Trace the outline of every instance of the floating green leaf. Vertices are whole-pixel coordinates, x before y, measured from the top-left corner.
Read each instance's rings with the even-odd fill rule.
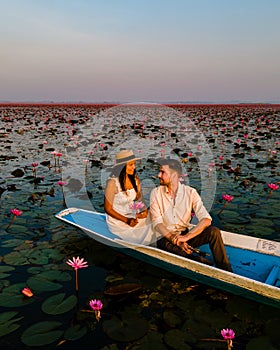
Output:
[[[142,288],[142,285],[138,283],[123,283],[113,286],[109,287],[103,292],[108,295],[117,295],[128,294],[137,291]]]
[[[27,282],[30,288],[38,293],[39,292],[50,291],[54,291],[59,289],[63,287],[62,286],[60,283],[50,281],[50,280],[43,278],[40,277],[40,275],[36,275],[38,276],[33,276],[28,279]]]
[[[48,263],[48,257],[44,255],[42,251],[39,249],[25,249],[23,250],[17,251],[9,253],[4,256],[4,262],[7,264],[14,265],[18,265],[37,264],[44,265]]]
[[[34,298],[28,298],[23,295],[22,295],[21,291],[26,285],[22,283],[18,283],[7,287],[3,289],[2,293],[0,295],[0,306],[5,307],[18,307],[28,305],[34,302]]]
[[[11,240],[7,240],[3,242],[2,243],[2,247],[8,248],[11,247],[15,247],[23,243],[25,241],[22,239],[9,239]]]
[[[37,274],[42,272],[43,270],[44,272],[44,268],[42,267],[31,267],[27,269],[27,272],[31,274]]]
[[[270,341],[269,337],[265,336],[261,336],[250,340],[247,345],[246,348],[246,350],[264,350],[262,349],[271,350],[277,350],[277,348],[272,345]]]
[[[0,279],[6,278],[7,277],[11,275],[9,274],[4,273],[7,272],[15,270],[15,268],[11,266],[0,266]]]
[[[65,282],[71,280],[71,275],[67,272],[60,271],[56,270],[52,270],[48,271],[44,271],[34,276],[31,276],[27,281],[27,283],[31,289],[37,292],[50,291],[54,291],[59,289],[63,287],[62,286],[59,282]]]
[[[66,340],[74,341],[83,337],[87,332],[87,327],[79,325],[75,325],[75,326],[68,328],[65,332],[64,336]]]
[[[188,343],[192,343],[195,339],[193,339],[191,335],[187,334],[187,333],[177,329],[176,329],[168,331],[165,335],[164,339],[167,345],[176,350],[192,350],[192,346]]]
[[[28,264],[28,262],[26,256],[23,255],[22,252],[12,252],[7,254],[6,254],[3,259],[5,263],[13,265],[23,265]]]
[[[182,321],[181,318],[172,311],[170,310],[165,310],[163,314],[163,318],[166,324],[170,327],[176,327],[180,325]]]
[[[49,280],[65,282],[69,281],[72,279],[71,275],[67,272],[55,270],[52,270],[48,271],[44,271],[38,275],[36,276],[38,277]]]
[[[64,299],[65,295],[65,293],[62,293],[51,296],[43,302],[42,307],[43,312],[47,313],[48,314],[55,315],[62,314],[69,311],[70,310],[76,305],[77,301],[77,297],[74,295],[69,296],[68,298]]]
[[[127,342],[132,341],[138,339],[142,337],[147,333],[149,326],[148,322],[144,319],[137,317],[129,319],[122,320],[114,316],[110,320],[104,321],[103,326],[104,332],[112,339],[118,341]]]
[[[29,346],[41,346],[50,344],[56,341],[63,335],[63,331],[56,328],[60,327],[63,323],[54,321],[53,322],[49,321],[44,321],[35,324],[30,327],[24,331],[21,337],[22,342],[26,345]]]
[[[15,319],[12,318],[18,313],[16,312],[11,311],[9,312],[5,312],[0,314],[0,337],[1,337],[14,331],[20,327],[20,325],[15,323],[16,322],[22,319],[24,317],[20,317]]]

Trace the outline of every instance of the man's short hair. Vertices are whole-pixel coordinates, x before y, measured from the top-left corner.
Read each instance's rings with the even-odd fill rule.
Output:
[[[177,172],[179,176],[182,174],[182,168],[181,164],[178,160],[174,159],[167,158],[163,158],[159,160],[158,159],[158,163],[162,166],[168,165],[170,169]]]

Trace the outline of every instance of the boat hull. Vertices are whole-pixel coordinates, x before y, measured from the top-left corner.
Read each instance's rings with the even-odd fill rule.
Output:
[[[127,242],[120,239],[109,231],[106,221],[105,215],[101,213],[96,213],[80,209],[72,208],[61,211],[56,216],[57,218],[82,230],[90,237],[98,241],[135,258],[189,279],[262,303],[275,307],[280,308],[280,289],[278,285],[280,282],[280,268],[277,270],[280,265],[280,245],[279,243],[227,232],[222,232],[223,237],[228,255],[233,267],[234,273],[229,272],[189,259],[161,250],[155,247],[148,246]],[[204,245],[202,249],[210,249]],[[268,285],[269,277],[272,282]]]

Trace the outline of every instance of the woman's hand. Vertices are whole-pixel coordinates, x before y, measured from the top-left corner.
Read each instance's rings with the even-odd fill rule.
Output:
[[[130,227],[135,227],[137,225],[138,221],[138,219],[136,218],[128,218],[127,223]]]
[[[148,209],[146,208],[145,210],[141,212],[136,214],[136,218],[143,219],[143,218],[147,218],[148,214]]]

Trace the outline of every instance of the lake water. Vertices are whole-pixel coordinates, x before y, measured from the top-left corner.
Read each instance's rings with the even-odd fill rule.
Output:
[[[0,272],[0,345],[8,349],[53,348],[71,349],[139,349],[227,349],[219,331],[224,328],[235,330],[234,349],[279,349],[279,310],[187,280],[133,259],[109,247],[105,247],[87,237],[84,233],[57,220],[54,215],[65,207],[75,206],[103,212],[103,191],[110,168],[114,162],[114,155],[122,148],[132,148],[142,159],[136,164],[147,201],[151,189],[158,185],[156,158],[173,156],[181,160],[184,168],[182,181],[197,188],[216,225],[225,230],[280,241],[280,190],[270,190],[268,184],[280,185],[279,105],[118,105],[0,105],[0,164],[1,168],[0,185],[1,221]],[[85,258],[90,267],[79,270],[79,293],[75,294],[75,271],[66,264],[67,259],[79,256]],[[99,323],[88,305],[90,299],[100,299],[104,303]],[[28,285],[35,294],[32,298],[23,297],[20,290]],[[21,210],[23,214],[13,219],[9,211],[14,208]],[[229,194],[235,198],[225,206],[222,194]]]

